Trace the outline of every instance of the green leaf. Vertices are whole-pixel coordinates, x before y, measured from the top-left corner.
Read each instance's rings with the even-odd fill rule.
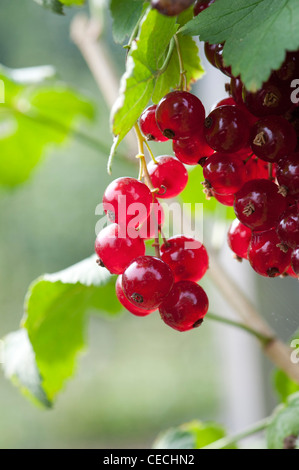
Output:
[[[196,420],[185,424],[184,424],[176,428],[173,428],[159,435],[153,446],[154,449],[199,449],[224,437],[226,433],[223,427],[213,422],[203,422]]]
[[[297,443],[295,443],[296,448],[299,449],[298,435],[299,437],[299,393],[295,393],[288,398],[287,403],[278,407],[275,411],[269,425],[267,429],[267,440],[268,448],[273,449],[283,449],[285,445],[285,439],[293,436],[291,439],[296,440],[297,438]]]
[[[81,6],[84,4],[86,0],[35,0],[38,4],[46,8],[51,10],[56,13],[61,14],[63,14],[64,10],[63,9],[63,5],[70,6]]]
[[[45,407],[51,407],[51,403],[48,399],[42,387],[41,381],[42,380],[36,364],[34,352],[25,329],[21,329],[6,336],[3,340],[2,355],[3,365],[3,369],[6,377],[10,379],[21,391],[24,395],[38,405],[42,405]]]
[[[94,113],[93,105],[76,92],[62,83],[46,80],[53,75],[53,69],[48,67],[19,70],[10,70],[3,67],[0,71],[0,79],[5,91],[4,102],[0,107],[0,184],[7,186],[14,186],[23,182],[28,178],[50,144],[61,144],[72,132],[73,126],[78,118],[83,116],[92,120]]]
[[[203,191],[203,185],[201,184],[204,180],[202,166],[198,165],[191,170],[189,172],[188,184],[181,194],[180,193],[179,198],[183,203],[187,203],[191,204],[191,211],[194,212],[196,207],[195,204],[203,204],[203,209],[204,213],[214,214],[217,219],[221,218],[225,220],[234,220],[236,216],[232,207],[225,206],[216,201],[217,200],[213,197],[208,201]]]
[[[132,0],[128,2],[127,0],[111,0],[110,5],[111,14],[113,19],[113,26],[112,30],[114,38],[117,43],[123,43],[127,36],[131,36],[136,24],[142,13],[144,4],[143,0]]]
[[[27,388],[41,403],[40,388],[41,388],[47,400],[51,403],[56,395],[62,388],[66,379],[72,376],[75,370],[78,353],[85,347],[86,313],[98,311],[109,316],[114,315],[119,312],[120,306],[115,296],[114,279],[106,269],[97,267],[95,255],[85,260],[63,271],[53,274],[47,274],[37,279],[30,287],[27,294],[25,304],[25,315],[22,325],[26,330],[35,355],[36,369],[33,382],[38,385],[38,377],[42,377],[40,386],[34,385],[29,387],[26,381],[26,364],[21,361],[21,355],[16,348],[17,359],[15,359],[12,345],[10,354],[11,360],[18,363],[18,375],[21,388]],[[11,378],[17,374],[10,374]],[[35,368],[31,363],[30,368]],[[32,391],[33,387],[36,392]]]
[[[298,391],[299,391],[299,385],[288,377],[288,376],[284,371],[280,370],[276,370],[274,376],[274,382],[276,390],[282,402],[286,402],[289,395],[290,395]]]
[[[182,29],[182,33],[190,35],[199,35],[201,40],[213,43],[220,43],[225,41],[223,56],[225,63],[232,66],[232,71],[235,76],[240,75],[247,89],[255,91],[269,78],[271,71],[279,68],[283,61],[287,50],[297,50],[299,46],[299,4],[298,0],[250,0],[218,0],[207,9],[189,22]]]

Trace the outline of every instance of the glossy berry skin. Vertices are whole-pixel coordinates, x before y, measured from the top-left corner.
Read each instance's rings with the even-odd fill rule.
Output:
[[[280,241],[274,229],[258,233],[253,233],[248,252],[248,259],[253,269],[260,275],[268,277],[276,277],[284,273],[290,264],[291,262],[291,250],[287,248],[282,247],[283,249],[280,248]]]
[[[294,127],[285,119],[281,116],[276,116],[274,115],[263,118],[255,123],[251,130],[250,142],[252,150],[258,157],[267,162],[276,162],[281,158],[291,153],[295,150],[297,143],[297,136]]]
[[[169,198],[174,197],[181,193],[187,184],[188,180],[188,172],[182,163],[177,158],[170,156],[164,155],[156,158],[157,163],[151,161],[148,165],[148,170],[152,183],[155,188],[159,188],[159,192],[155,193],[157,198]]]
[[[277,80],[270,78],[267,82],[263,84],[262,88],[255,93],[249,92],[243,89],[243,100],[248,110],[254,115],[260,117],[271,115],[280,115],[285,113],[292,105],[290,98],[290,91],[288,86],[282,84]]]
[[[143,183],[134,178],[128,177],[121,177],[111,182],[106,189],[103,196],[103,207],[110,221],[118,223],[122,225],[127,225],[138,213],[137,207],[140,209],[138,221],[140,223],[147,219],[150,212],[150,206],[153,200],[151,192],[147,186]],[[138,206],[132,207],[130,209],[130,205],[138,202]]]
[[[142,225],[138,233],[141,238],[146,239],[152,239],[158,236],[159,231],[159,227],[163,225],[165,218],[165,214],[163,208],[157,199],[155,199],[151,207],[151,213],[147,219]]]
[[[231,97],[228,97],[221,100],[213,105],[210,111],[211,112],[215,109],[222,106],[236,106],[236,104],[235,100]]]
[[[226,66],[224,65],[223,54],[223,46],[221,43],[215,51],[215,64],[216,66],[221,72],[229,77],[232,77],[232,71],[230,66]]]
[[[211,44],[205,41],[204,48],[205,55],[209,63],[213,66],[217,68],[215,61],[215,52],[219,45],[220,44]]]
[[[179,139],[189,137],[198,132],[202,128],[205,117],[205,110],[200,100],[194,95],[185,91],[173,91],[164,96],[159,103],[156,110],[156,121],[163,135],[171,139]]]
[[[212,196],[215,197],[216,200],[223,205],[230,207],[233,207],[234,201],[234,194],[228,194],[224,195],[215,193],[212,189]]]
[[[207,159],[203,167],[203,174],[205,179],[205,183],[204,185],[212,188],[214,192],[223,195],[228,195],[233,194],[239,190],[246,180],[247,176],[246,168],[244,163],[237,155],[217,152]]]
[[[156,310],[148,310],[142,309],[133,304],[128,300],[123,291],[122,286],[122,277],[121,275],[117,277],[115,288],[116,294],[116,295],[119,301],[123,306],[125,308],[131,313],[137,316],[143,317],[148,315],[154,311]]]
[[[294,250],[293,251],[291,257],[291,265],[295,273],[299,278],[299,247],[298,247]]]
[[[209,146],[215,150],[221,152],[235,152],[247,145],[249,138],[249,127],[245,114],[236,106],[220,106],[212,111],[205,120],[204,127],[204,135]]]
[[[153,105],[146,108],[141,115],[139,121],[140,128],[142,132],[145,136],[147,140],[155,141],[159,142],[163,142],[168,140],[168,138],[164,136],[158,127],[156,121],[155,114],[157,106]]]
[[[293,278],[296,278],[297,280],[298,276],[293,269],[292,265],[290,265],[287,269],[284,274],[285,274]]]
[[[173,150],[176,156],[182,163],[190,165],[196,165],[202,158],[207,157],[213,154],[214,150],[209,147],[202,132],[201,134],[197,133],[194,137],[178,140],[173,140]]]
[[[234,209],[237,217],[244,225],[255,231],[262,231],[269,230],[276,225],[282,212],[287,208],[287,200],[278,192],[279,190],[278,186],[274,183],[265,179],[256,179],[246,182],[244,185],[235,195]]]
[[[283,158],[277,163],[276,170],[276,174],[279,185],[285,187],[287,191],[288,195],[294,196],[297,198],[299,195],[299,152],[295,152]]]
[[[161,259],[170,266],[174,276],[175,282],[182,280],[188,280],[196,282],[202,278],[208,269],[209,261],[207,252],[203,244],[191,238],[180,235],[178,235],[168,239],[161,247]]]
[[[130,302],[134,305],[147,310],[156,309],[168,294],[173,284],[174,280],[172,272],[169,266],[159,258],[150,256],[142,256],[136,258],[125,270],[122,277],[122,286],[124,293]]]
[[[112,274],[122,274],[129,263],[137,256],[141,256],[145,254],[145,245],[143,240],[137,234],[137,238],[132,238],[127,235],[125,228],[121,228],[118,224],[114,223],[109,225],[100,231],[95,242],[95,251],[101,262]]]
[[[244,259],[248,259],[248,253],[247,255],[249,245],[251,240],[252,233],[250,229],[244,225],[236,218],[232,223],[229,229],[227,238],[229,247],[235,254],[239,258]]]
[[[174,16],[178,15],[188,8],[194,1],[195,0],[151,0],[151,4],[152,8],[156,9],[162,14],[168,16]]]
[[[276,229],[278,235],[281,241],[288,246],[294,249],[299,245],[299,212],[297,206],[291,207],[286,210],[281,216]]]
[[[246,166],[248,176],[248,180],[251,179],[268,179],[269,174],[268,165],[265,161],[261,160],[254,156],[253,155],[251,159],[247,161]],[[273,168],[273,177],[275,172],[275,168]]]
[[[196,16],[210,6],[216,0],[196,0],[194,6],[194,16]]]
[[[280,80],[284,82],[290,83],[292,80],[298,78],[299,66],[299,56],[298,51],[296,52],[287,52],[286,57],[283,63],[279,69],[274,72],[274,75]]]
[[[169,326],[178,331],[187,331],[200,326],[208,310],[209,304],[208,298],[204,290],[197,284],[191,281],[186,280],[175,283],[169,294],[160,306],[159,309],[162,320]]]

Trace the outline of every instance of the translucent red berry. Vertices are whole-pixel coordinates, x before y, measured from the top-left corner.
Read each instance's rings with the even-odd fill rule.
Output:
[[[157,141],[159,142],[163,142],[169,139],[163,135],[156,122],[155,112],[156,112],[157,105],[153,105],[146,108],[141,115],[139,121],[140,128],[142,132],[145,136],[147,140]]]
[[[294,250],[293,251],[291,257],[291,263],[293,270],[298,277],[299,277],[299,247],[298,247]]]
[[[296,278],[297,280],[298,276],[293,269],[292,265],[290,265],[287,269],[284,274],[285,274],[293,278]]]
[[[218,69],[224,74],[230,77],[232,76],[232,73],[231,66],[227,66],[224,64],[223,53],[223,45],[221,44],[219,44],[217,48],[215,50],[215,64]]]
[[[211,194],[217,201],[223,205],[227,206],[232,207],[234,203],[234,194],[227,194],[225,195],[216,193],[212,190],[211,189]]]
[[[173,150],[176,156],[182,163],[190,165],[196,165],[202,158],[207,157],[213,154],[214,150],[209,147],[202,132],[201,134],[197,133],[194,137],[178,140],[173,140]]]
[[[168,239],[161,247],[161,259],[169,265],[173,273],[175,281],[185,280],[198,281],[204,276],[208,268],[209,260],[207,252],[203,244],[192,238],[181,235],[177,235]]]
[[[142,225],[139,231],[139,237],[146,239],[151,239],[157,237],[161,226],[164,224],[165,214],[163,208],[157,199],[155,199],[151,206],[151,210],[150,214],[148,218]]]
[[[288,246],[294,249],[299,245],[299,212],[297,206],[291,207],[286,210],[281,216],[278,223],[276,231],[281,241]]]
[[[244,225],[236,218],[232,223],[229,229],[228,234],[228,244],[231,249],[237,257],[244,259],[249,259],[247,254],[249,245],[251,238],[252,233],[250,229]]]
[[[122,286],[122,275],[121,275],[117,277],[115,288],[116,292],[116,295],[120,303],[131,313],[137,316],[142,316],[140,317],[146,316],[153,312],[155,310],[147,310],[137,307],[139,306],[134,305],[128,300],[123,291]]]
[[[268,277],[276,277],[284,273],[290,264],[291,262],[291,249],[282,245],[278,236],[274,230],[265,231],[257,233],[253,233],[248,252],[248,258],[251,265],[258,274]]]
[[[231,97],[228,97],[221,100],[213,105],[210,111],[211,112],[215,109],[222,106],[236,106],[236,104],[235,100]]]
[[[215,193],[226,195],[233,194],[239,190],[247,179],[247,174],[244,162],[240,159],[238,155],[216,152],[207,159],[203,167],[203,173],[205,180],[204,185],[208,191],[211,187]]]
[[[252,151],[261,159],[268,162],[277,162],[282,157],[287,155],[295,150],[297,143],[297,137],[295,129],[287,120],[280,116],[271,115],[263,118],[255,123],[251,130],[251,136],[250,138]]]
[[[114,223],[109,225],[100,231],[95,242],[95,251],[100,260],[100,264],[107,268],[112,274],[119,274],[123,273],[128,264],[135,258],[145,254],[145,245],[143,240],[137,235],[134,239],[127,235],[125,227],[120,227],[118,224]]]
[[[217,67],[215,61],[215,52],[219,45],[220,44],[211,44],[205,41],[204,48],[205,55],[208,61],[212,66]]]
[[[292,196],[299,197],[299,152],[296,153],[293,153],[283,158],[277,163],[276,170],[276,174],[278,182],[280,186],[284,187],[287,192],[287,194]]]
[[[159,191],[155,195],[159,198],[169,198],[177,196],[185,187],[188,181],[188,172],[182,163],[177,158],[170,156],[164,155],[156,158],[156,163],[152,160],[148,165],[148,170],[152,183],[155,188],[159,188]]]
[[[106,189],[103,196],[103,207],[110,221],[118,223],[122,225],[128,225],[129,222],[137,216],[138,218],[137,226],[145,220],[146,220],[150,212],[150,206],[153,200],[151,192],[147,186],[143,183],[134,178],[128,177],[121,177],[111,182]]]
[[[156,9],[162,14],[168,16],[176,16],[183,12],[185,10],[192,4],[194,0],[151,0],[151,4],[152,8]]]
[[[191,281],[186,280],[175,283],[169,294],[160,306],[159,309],[162,320],[169,326],[179,331],[187,331],[200,326],[208,310],[209,304],[208,298],[204,290],[197,284]]]
[[[292,105],[290,98],[290,91],[289,87],[276,80],[272,77],[255,93],[244,90],[243,97],[244,102],[247,108],[253,115],[258,116],[277,115],[284,114]]]
[[[249,125],[246,117],[239,107],[235,106],[221,106],[212,111],[205,120],[204,125],[204,132],[206,140],[209,146],[213,148],[214,150],[222,152],[236,152],[247,145],[249,138]]]
[[[135,259],[125,270],[122,277],[122,285],[124,293],[130,302],[139,307],[148,310],[154,309],[158,307],[169,292],[173,284],[174,280],[172,272],[169,266],[159,258],[150,256],[142,256]]]
[[[177,139],[189,137],[199,132],[202,127],[205,117],[205,110],[200,100],[194,95],[185,91],[173,91],[164,96],[159,103],[156,110],[156,120],[160,129],[165,136],[171,139]]]
[[[211,5],[216,0],[196,0],[194,6],[194,16],[196,16]]]
[[[282,212],[287,208],[287,200],[279,192],[279,188],[275,183],[265,179],[256,179],[246,182],[244,185],[235,195],[234,209],[237,217],[243,224],[255,231],[262,231],[271,229],[276,225]]]

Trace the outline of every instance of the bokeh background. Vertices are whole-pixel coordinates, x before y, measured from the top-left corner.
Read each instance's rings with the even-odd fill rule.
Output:
[[[86,333],[88,348],[80,357],[76,377],[67,383],[53,410],[45,411],[34,407],[0,374],[0,448],[149,448],[160,431],[193,419],[216,420],[233,432],[270,413],[277,399],[271,388],[272,368],[260,353],[258,344],[245,333],[207,321],[202,328],[183,335],[166,327],[156,314],[143,319],[124,313],[121,317],[111,320],[99,317],[91,317]],[[90,255],[93,251],[96,217],[94,212],[105,187],[111,180],[106,171],[106,161],[108,156],[70,138],[63,147],[49,149],[27,183],[12,190],[0,189],[0,337],[18,328],[23,311],[23,301],[29,284],[42,273],[58,271]],[[61,17],[43,9],[31,0],[2,0],[0,22],[0,63],[13,68],[50,64],[56,68],[59,77],[77,88],[93,101],[97,110],[97,120],[83,130],[110,146],[112,140],[109,128],[109,110],[79,52],[69,37],[70,22],[77,13],[76,9]],[[220,261],[230,275],[234,277],[282,338],[286,341],[298,327],[298,283],[291,279],[269,281],[254,275],[245,263],[240,265],[233,261],[226,245],[225,239],[228,223],[215,217],[206,221],[204,229],[206,239],[216,238]],[[224,96],[223,77],[205,63],[209,79],[205,78],[193,90],[203,99],[207,112],[211,104]],[[111,20],[107,15],[105,35],[108,50],[119,76],[123,73],[125,53],[121,46],[114,45],[111,35]],[[207,289],[214,313],[231,314],[230,308],[208,279],[202,284]],[[137,169],[131,163],[118,159],[114,166],[113,176],[136,175]]]

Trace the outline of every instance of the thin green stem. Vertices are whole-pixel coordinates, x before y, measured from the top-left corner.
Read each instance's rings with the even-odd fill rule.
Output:
[[[235,435],[225,437],[210,444],[201,449],[224,449],[230,447],[246,437],[250,436],[265,429],[269,425],[270,421],[270,417],[268,417],[250,426],[245,430],[241,432],[234,434]]]
[[[174,37],[174,39],[176,46],[179,62],[180,72],[180,81],[179,88],[182,90],[186,90],[187,88],[187,84],[186,71],[185,71],[182,57],[181,50],[177,34],[175,34]]]
[[[253,329],[249,327],[244,324],[212,313],[208,313],[207,317],[205,318],[209,319],[223,323],[228,324],[226,325],[234,326],[243,330],[251,334],[257,338],[265,346],[275,338],[271,337],[268,337]]]
[[[154,156],[152,151],[147,141],[145,140],[144,139],[144,143],[146,146],[149,154],[154,163],[156,164],[158,163]]]
[[[166,57],[162,66],[157,72],[157,76],[158,76],[164,73],[168,67],[170,61],[173,53],[175,42],[175,40],[173,36],[170,41],[168,51]]]

